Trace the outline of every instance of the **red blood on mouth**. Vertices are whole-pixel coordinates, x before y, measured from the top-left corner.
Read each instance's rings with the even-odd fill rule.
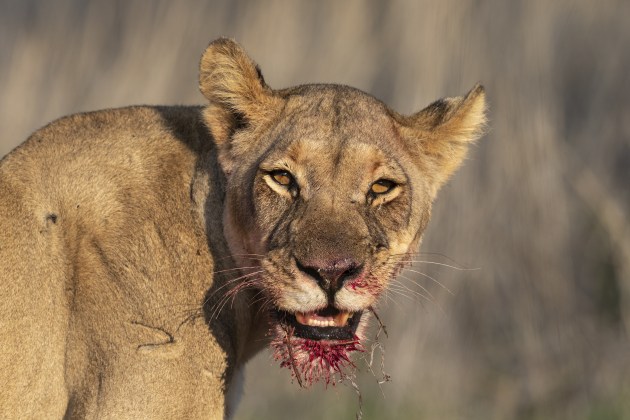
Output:
[[[330,366],[335,371],[340,372],[342,364],[346,363],[353,365],[348,356],[349,352],[357,350],[358,341],[353,341],[341,344],[336,344],[323,343],[319,341],[309,340],[304,340],[299,346],[300,350],[307,352],[309,355],[309,362],[315,361],[319,361],[320,366],[324,367],[326,365]]]
[[[359,277],[359,278],[353,280],[347,285],[355,291],[359,288],[362,289],[367,287],[369,285],[368,284],[367,280],[363,277]]]
[[[357,293],[362,294],[369,294],[377,296],[382,292],[385,287],[385,283],[376,281],[374,279],[370,279],[366,277],[359,277],[347,283],[346,287]]]
[[[320,341],[293,337],[282,340],[275,340],[271,345],[275,349],[274,358],[280,361],[280,366],[291,369],[294,376],[300,375],[302,378],[297,378],[301,385],[309,386],[318,381],[322,380],[327,384],[333,384],[347,377],[343,369],[356,368],[350,357],[350,353],[357,351],[362,352],[364,351],[356,334],[351,341]]]

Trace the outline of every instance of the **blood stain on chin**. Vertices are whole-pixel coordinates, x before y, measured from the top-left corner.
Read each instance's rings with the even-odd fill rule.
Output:
[[[281,361],[280,366],[293,370],[293,375],[300,375],[299,382],[308,386],[321,380],[327,385],[342,381],[346,376],[345,370],[352,369],[356,367],[350,358],[350,353],[364,351],[356,334],[352,340],[341,342],[329,342],[295,338],[288,343],[284,340],[276,340],[271,344],[274,348],[274,359]],[[291,345],[291,350],[287,347]]]

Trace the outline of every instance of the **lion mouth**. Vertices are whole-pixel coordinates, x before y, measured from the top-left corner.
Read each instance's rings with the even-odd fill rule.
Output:
[[[351,360],[351,353],[364,351],[357,332],[364,311],[356,312],[341,311],[331,305],[317,311],[292,313],[278,309],[273,310],[276,323],[276,338],[272,341],[271,346],[274,350],[274,359],[280,361],[280,366],[291,369],[292,377],[296,378],[300,386],[306,387],[321,380],[328,384],[344,380],[356,366]]]
[[[355,312],[341,311],[331,305],[321,310],[310,312],[303,312],[291,313],[277,309],[274,311],[278,322],[283,326],[291,328],[294,336],[310,340],[319,341],[323,340],[334,341],[345,341],[355,339],[357,329],[361,319],[362,312]]]

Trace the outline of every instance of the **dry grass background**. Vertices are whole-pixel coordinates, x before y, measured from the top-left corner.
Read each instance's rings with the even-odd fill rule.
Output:
[[[479,80],[486,84],[490,105],[490,132],[472,152],[465,167],[441,193],[423,247],[423,259],[475,269],[463,271],[430,264],[417,264],[413,269],[437,278],[452,294],[421,274],[407,272],[402,282],[411,290],[404,296],[392,292],[381,313],[391,333],[386,342],[386,369],[393,379],[380,390],[370,374],[359,376],[366,418],[487,419],[630,419],[630,151],[630,3],[626,1],[391,1],[88,1],[0,0],[0,157],[40,126],[67,113],[133,104],[203,103],[196,83],[198,58],[209,41],[221,35],[237,38],[260,64],[270,86],[279,87],[310,82],[347,83],[374,94],[401,112],[412,113],[440,96],[462,94]],[[304,391],[291,384],[287,372],[278,370],[265,353],[248,365],[246,391],[236,418],[353,418],[357,405],[352,388]]]

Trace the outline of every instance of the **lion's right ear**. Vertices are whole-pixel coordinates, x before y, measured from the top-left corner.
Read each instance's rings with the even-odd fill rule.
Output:
[[[254,131],[272,119],[277,113],[282,105],[282,101],[266,84],[258,67],[247,55],[240,45],[231,39],[221,38],[210,43],[200,61],[200,90],[209,102],[204,114],[205,121],[212,134],[219,149],[219,159],[224,170],[228,173],[239,154],[245,152],[250,144],[239,144],[233,135],[240,130]]]

